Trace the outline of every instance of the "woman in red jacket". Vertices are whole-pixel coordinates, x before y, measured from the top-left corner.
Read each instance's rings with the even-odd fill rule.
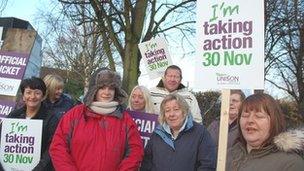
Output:
[[[84,170],[93,171],[103,170],[105,171],[128,170],[138,170],[141,161],[143,157],[143,146],[136,126],[132,119],[125,110],[123,110],[121,105],[127,96],[125,92],[121,88],[121,78],[118,74],[107,69],[102,69],[93,74],[88,91],[84,99],[84,103],[73,108],[63,116],[57,128],[50,149],[50,153],[55,169],[61,171],[77,170],[86,171]]]

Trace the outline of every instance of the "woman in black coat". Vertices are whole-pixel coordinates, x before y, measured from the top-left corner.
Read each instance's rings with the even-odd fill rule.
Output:
[[[58,117],[51,113],[49,113],[48,109],[44,106],[42,102],[44,99],[46,92],[46,88],[45,84],[42,79],[35,77],[24,79],[21,83],[20,87],[22,94],[22,98],[24,102],[24,106],[11,112],[7,117],[7,118],[30,119],[38,119],[43,120],[42,132],[41,149],[41,155],[40,160],[37,166],[32,170],[41,171],[54,170],[51,161],[48,151],[53,135],[57,126],[58,121]]]

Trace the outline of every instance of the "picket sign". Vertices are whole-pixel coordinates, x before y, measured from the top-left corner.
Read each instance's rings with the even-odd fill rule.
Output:
[[[220,121],[219,140],[217,164],[217,171],[225,171],[227,154],[229,107],[230,89],[264,89],[264,26],[264,0],[212,0],[202,1],[197,1],[197,42],[195,68],[195,88],[200,89],[214,89],[222,91],[222,101]]]
[[[143,62],[144,62],[147,72],[151,80],[152,79],[153,79],[161,77],[164,73],[167,67],[173,64],[172,61],[165,38],[159,37],[158,38],[154,38],[148,41],[138,44],[139,49],[141,53]]]
[[[218,148],[217,161],[217,171],[225,171],[226,162],[227,148],[228,129],[229,112],[230,100],[230,89],[223,89],[222,92],[221,102],[222,100],[221,107],[220,121],[219,138]]]

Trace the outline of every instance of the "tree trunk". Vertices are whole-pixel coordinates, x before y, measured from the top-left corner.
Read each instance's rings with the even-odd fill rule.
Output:
[[[116,69],[114,59],[112,53],[111,47],[109,42],[109,38],[108,40],[106,33],[104,29],[104,27],[100,27],[101,31],[102,38],[103,42],[102,43],[103,49],[108,59],[109,63],[109,68],[114,71],[116,71]]]
[[[123,64],[124,68],[123,69],[124,76],[123,77],[123,87],[128,94],[130,93],[134,86],[136,86],[138,83],[137,79],[139,74],[138,75],[139,68],[138,49],[137,43],[132,43],[128,42],[126,43],[126,47],[125,54]]]
[[[304,24],[302,24],[300,29],[299,32],[299,36],[300,44],[299,51],[297,59],[297,65],[298,63],[297,72],[297,81],[299,97],[298,106],[298,114],[304,117],[304,76],[303,78],[304,70],[303,72],[304,64],[303,65],[304,57]]]

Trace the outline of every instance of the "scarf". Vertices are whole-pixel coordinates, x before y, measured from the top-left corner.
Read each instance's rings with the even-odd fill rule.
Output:
[[[107,115],[115,111],[118,105],[118,102],[113,101],[111,102],[92,102],[89,107],[92,110],[96,113],[99,114],[103,115]]]

